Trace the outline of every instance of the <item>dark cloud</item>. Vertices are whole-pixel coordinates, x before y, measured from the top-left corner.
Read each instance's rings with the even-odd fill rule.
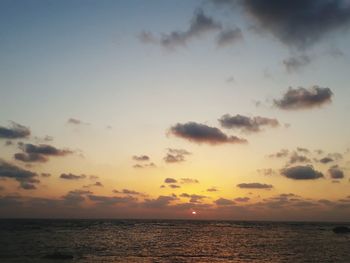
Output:
[[[230,46],[243,39],[243,34],[240,28],[233,28],[235,29],[230,29],[221,31],[219,34],[217,41],[219,47],[223,47]]]
[[[218,120],[220,123],[222,127],[229,129],[239,129],[246,132],[258,132],[262,131],[261,127],[276,127],[280,125],[277,119],[268,118],[264,117],[256,116],[258,117],[249,117],[237,114],[238,115],[232,116],[228,114],[225,114]]]
[[[11,164],[5,161],[0,159],[0,178],[6,178],[13,179],[19,182],[21,188],[28,190],[32,189],[36,189],[36,185],[40,182],[37,178],[38,176],[37,174],[28,170],[23,169],[17,166]]]
[[[192,142],[199,143],[205,143],[213,145],[226,143],[239,144],[247,143],[247,140],[233,136],[229,136],[225,134],[217,128],[208,126],[204,124],[200,124],[195,122],[187,122],[189,123],[181,124],[179,123],[174,126],[170,128],[170,133],[178,137],[186,139]]]
[[[204,199],[207,197],[202,195],[192,194],[183,193],[179,196],[184,198],[188,198],[190,199],[189,202],[192,203],[199,203]]]
[[[131,195],[143,195],[141,193],[136,191],[127,189],[123,189],[121,193]]]
[[[293,73],[297,72],[302,68],[306,66],[311,63],[311,59],[309,56],[305,55],[301,55],[299,56],[293,56],[283,60],[283,63],[288,73]]]
[[[166,178],[164,181],[164,183],[169,184],[173,183],[177,183],[177,180],[173,178]]]
[[[168,186],[171,188],[175,189],[180,188],[181,188],[181,186],[174,184],[169,184]]]
[[[156,199],[145,199],[144,203],[142,204],[146,207],[151,208],[163,208],[167,206],[172,202],[178,199],[177,197],[173,196],[160,196]]]
[[[350,4],[345,0],[295,0],[291,1],[287,0],[245,0],[238,1],[255,21],[257,26],[262,30],[268,31],[286,45],[297,48],[306,48],[321,40],[331,33],[348,27],[350,23]],[[238,3],[235,0],[231,1],[211,0],[215,2],[224,2],[232,4]]]
[[[204,14],[202,10],[197,10],[194,15],[191,22],[190,27],[185,31],[174,31],[169,34],[164,34],[160,41],[161,45],[167,48],[173,49],[179,46],[186,46],[187,42],[192,39],[203,35],[210,32],[221,30],[222,27],[220,23],[215,21],[211,18]],[[147,34],[147,35],[143,34],[143,40],[149,39],[148,40],[152,39],[151,35]]]
[[[216,192],[219,190],[215,187],[210,187],[212,188],[209,188],[205,191],[210,192]]]
[[[142,155],[136,156],[135,154],[132,158],[133,160],[138,161],[149,161],[150,159],[150,157],[146,155]]]
[[[238,184],[237,187],[245,189],[272,189],[273,187],[272,185],[259,183],[240,183],[242,184]]]
[[[331,178],[334,179],[342,179],[344,178],[344,174],[343,170],[342,170],[336,165],[331,167],[330,167],[328,171]]]
[[[200,182],[196,179],[188,178],[181,178],[180,183],[183,184],[197,184]]]
[[[79,205],[85,201],[85,199],[86,195],[91,194],[92,194],[92,192],[87,190],[72,190],[74,191],[69,191],[67,194],[62,197],[65,204],[69,206],[74,206]]]
[[[281,174],[286,177],[290,179],[299,180],[312,180],[320,178],[324,177],[322,176],[324,175],[320,172],[314,169],[313,166],[308,165],[306,166],[297,166],[285,168],[281,170]]]
[[[6,140],[4,144],[6,146],[10,146],[14,144],[13,141],[9,140]]]
[[[231,200],[223,198],[220,198],[216,200],[215,199],[214,203],[219,206],[230,206],[235,204],[235,202]]]
[[[240,197],[233,199],[237,202],[247,202],[251,199],[248,197]]]
[[[51,174],[49,173],[41,173],[40,175],[43,177],[51,177]]]
[[[25,138],[29,137],[30,133],[30,132],[29,128],[14,122],[11,122],[10,128],[9,126],[8,128],[6,127],[0,126],[0,139],[4,138],[5,139],[14,139]]]
[[[63,156],[74,153],[70,150],[66,149],[60,149],[56,148],[53,146],[45,144],[41,144],[37,145],[29,144],[19,143],[19,148],[24,152],[14,154],[14,158],[17,160],[24,162],[47,162],[48,160],[48,156]]]
[[[67,173],[62,173],[60,176],[60,178],[68,180],[74,180],[85,179],[86,177],[87,176],[83,174],[81,175],[76,175],[71,173],[65,174]]]
[[[325,157],[321,159],[320,158],[319,162],[325,164],[335,161],[331,158],[329,157]]]
[[[128,204],[133,203],[137,201],[137,199],[131,196],[120,197],[118,196],[113,197],[107,196],[95,195],[91,194],[87,196],[90,200],[101,205],[105,205],[110,206],[108,205],[123,204]]]
[[[279,108],[285,110],[308,109],[308,108],[319,107],[327,103],[330,103],[333,95],[332,91],[328,88],[323,88],[316,85],[308,89],[301,87],[294,89],[290,87],[280,100],[274,100],[274,105]]]

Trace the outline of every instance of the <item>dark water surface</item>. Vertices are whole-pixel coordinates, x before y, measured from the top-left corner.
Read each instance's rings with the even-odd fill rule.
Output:
[[[167,220],[0,220],[0,262],[209,262],[335,262],[350,263],[350,235],[345,234],[341,235],[332,233],[332,228],[337,224],[319,223],[288,223],[244,222]],[[53,259],[62,256],[68,259]]]

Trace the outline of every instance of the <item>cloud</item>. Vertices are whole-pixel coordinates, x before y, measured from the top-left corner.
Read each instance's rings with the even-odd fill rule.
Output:
[[[6,178],[13,179],[19,182],[21,188],[27,190],[36,189],[36,185],[40,182],[37,178],[38,176],[37,174],[28,170],[23,169],[17,166],[11,164],[5,161],[0,159],[0,178]]]
[[[108,206],[118,204],[128,204],[133,203],[137,201],[137,199],[131,196],[120,197],[116,196],[115,197],[96,195],[91,194],[87,197],[92,201],[99,204],[100,205],[104,205]]]
[[[143,206],[150,208],[163,208],[167,206],[172,202],[178,199],[174,196],[159,196],[158,198],[154,199],[145,199]]]
[[[318,161],[321,163],[326,164],[334,161],[335,160],[329,157],[325,157],[323,158],[322,158]]]
[[[169,187],[174,189],[181,188],[181,186],[174,184],[169,184]]]
[[[269,155],[270,158],[283,158],[288,156],[289,154],[289,150],[287,149],[281,149],[279,152],[272,154]]]
[[[333,95],[332,91],[328,88],[323,88],[316,85],[308,89],[301,87],[294,89],[290,87],[281,99],[274,100],[274,105],[279,108],[285,110],[289,110],[306,109],[315,107],[319,107],[327,103],[330,103]]]
[[[238,202],[247,202],[251,199],[248,197],[240,197],[233,199]]]
[[[170,184],[171,183],[177,183],[177,180],[173,178],[166,178],[164,181],[164,183]]]
[[[239,1],[249,15],[254,18],[258,27],[273,34],[278,39],[283,43],[288,46],[296,48],[306,48],[320,41],[331,33],[336,32],[342,29],[348,28],[350,21],[350,6],[348,1],[344,0],[328,0],[324,1],[316,0],[296,0],[292,1],[260,0],[246,0]],[[215,2],[224,2],[232,4],[237,3],[237,1],[228,1],[212,0]]]
[[[230,46],[238,42],[239,41],[243,40],[243,34],[240,28],[237,27],[237,28],[232,29],[224,30],[220,32],[217,40],[217,43],[219,47],[223,47]]]
[[[135,154],[132,158],[133,160],[138,161],[149,161],[150,159],[150,157],[146,155],[142,155],[136,156]]]
[[[246,132],[258,132],[262,131],[261,127],[265,127],[267,126],[272,127],[276,127],[280,125],[277,119],[268,118],[264,117],[256,116],[258,117],[249,117],[237,114],[238,115],[232,116],[228,114],[225,114],[218,120],[222,127],[229,129],[239,129]]]
[[[272,185],[259,183],[240,183],[242,184],[238,184],[237,187],[244,189],[272,189],[273,187]]]
[[[11,122],[11,123],[10,127],[6,128],[7,127],[0,126],[0,139],[14,139],[25,138],[29,137],[31,133],[29,129],[29,128],[14,122]]]
[[[215,187],[210,187],[212,188],[209,188],[205,191],[210,192],[216,192],[219,190]]]
[[[62,197],[65,204],[69,206],[74,206],[82,204],[85,200],[85,196],[92,193],[91,191],[83,190],[72,190],[74,191],[69,191],[67,194]]]
[[[146,168],[154,168],[157,166],[152,162],[144,164],[140,165],[142,164],[137,164],[133,165],[133,168],[139,169]]]
[[[89,123],[87,123],[75,118],[69,118],[67,122],[68,124],[75,125],[89,125]]]
[[[179,196],[184,198],[188,198],[190,199],[189,202],[192,203],[199,203],[204,199],[207,197],[202,195],[192,194],[183,193]]]
[[[344,177],[344,172],[336,165],[333,166],[328,169],[329,174],[332,179],[343,179]]]
[[[306,148],[301,147],[297,147],[297,151],[300,152],[304,153],[305,154],[309,154],[310,152],[310,150]]]
[[[19,146],[23,153],[18,153],[14,154],[14,158],[19,161],[26,162],[47,162],[48,160],[48,156],[63,156],[74,153],[70,150],[66,149],[60,149],[56,148],[53,146],[45,144],[36,145],[30,144],[19,143]]]
[[[113,189],[113,193],[117,193],[121,194],[132,195],[141,196],[145,196],[144,194],[136,191],[127,189],[123,189],[122,191],[114,190]]]
[[[288,73],[293,73],[297,72],[302,68],[306,66],[311,63],[311,59],[309,56],[305,55],[299,55],[301,56],[296,56],[290,57],[282,61]]]
[[[86,178],[86,175],[82,174],[83,175],[76,175],[71,173],[65,174],[67,173],[62,173],[60,176],[60,178],[68,180],[77,180]]]
[[[181,179],[180,183],[183,184],[197,184],[200,182],[196,179],[188,178],[181,178]]]
[[[225,134],[217,128],[208,126],[204,124],[200,124],[195,122],[187,122],[189,123],[182,124],[178,123],[170,128],[170,133],[178,137],[189,140],[190,142],[194,142],[199,144],[204,143],[213,145],[229,143],[236,144],[240,144],[247,143],[247,140],[233,136],[229,136]]]
[[[169,34],[164,34],[160,41],[161,45],[169,49],[173,49],[179,46],[186,46],[188,41],[201,36],[207,33],[215,31],[221,30],[222,27],[220,23],[215,21],[211,18],[205,15],[202,10],[197,10],[194,15],[191,22],[190,27],[185,31],[174,31]],[[152,39],[150,34],[147,35],[143,34],[143,40],[148,39]]]
[[[276,174],[276,171],[271,168],[266,168],[268,169],[258,169],[257,172],[262,175],[267,176],[271,176]]]
[[[290,157],[289,163],[291,164],[300,163],[307,163],[312,161],[307,157],[303,155],[299,155],[298,153],[294,152]]]
[[[43,177],[51,177],[51,174],[49,173],[41,173],[40,175]]]
[[[290,179],[297,180],[313,180],[318,179],[323,177],[323,175],[321,172],[317,171],[313,168],[313,166],[308,165],[306,166],[296,166],[282,169],[281,172],[282,175]]]
[[[216,200],[215,199],[214,203],[219,206],[230,206],[235,204],[235,202],[231,200],[223,198],[220,198]]]
[[[164,158],[163,158],[165,162],[169,163],[173,163],[184,162],[185,160],[185,155],[190,155],[191,153],[186,150],[182,149],[176,149],[168,148],[168,152]]]

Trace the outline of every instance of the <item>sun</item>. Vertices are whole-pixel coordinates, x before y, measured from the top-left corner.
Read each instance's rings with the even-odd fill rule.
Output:
[[[192,215],[196,215],[198,213],[196,211],[192,211]]]

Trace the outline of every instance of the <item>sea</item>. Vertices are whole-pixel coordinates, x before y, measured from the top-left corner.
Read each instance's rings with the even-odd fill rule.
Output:
[[[202,221],[188,220],[60,220],[6,219],[0,221],[0,262],[125,262],[167,262],[171,263],[184,262],[200,262],[204,263],[227,262],[294,262],[311,262],[350,263],[350,234],[336,234],[331,230],[339,224],[331,223],[273,222]]]

